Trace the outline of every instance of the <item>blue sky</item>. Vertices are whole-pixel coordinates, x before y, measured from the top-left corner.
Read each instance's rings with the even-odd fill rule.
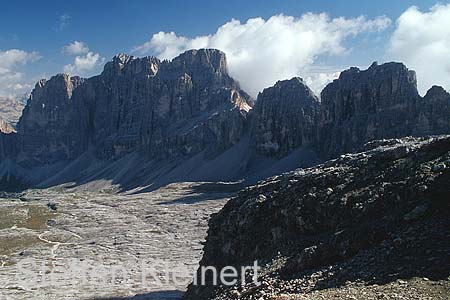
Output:
[[[149,41],[154,34],[161,31],[167,33],[174,32],[177,37],[184,37],[188,39],[214,34],[218,28],[233,19],[239,20],[243,24],[249,19],[260,17],[265,21],[278,14],[300,18],[309,11],[315,14],[327,13],[331,21],[323,23],[327,26],[336,18],[343,17],[349,21],[365,15],[365,20],[354,26],[364,27],[366,22],[382,17],[389,19],[391,23],[372,29],[358,29],[358,33],[345,35],[337,44],[346,50],[339,55],[332,51],[318,52],[311,52],[306,60],[297,62],[299,66],[294,70],[280,75],[294,75],[305,76],[305,74],[295,74],[323,68],[328,72],[353,65],[366,66],[375,60],[383,61],[388,59],[386,53],[394,33],[398,31],[397,20],[409,7],[416,5],[421,13],[427,13],[437,2],[433,0],[409,1],[404,0],[358,1],[353,0],[343,1],[284,0],[270,1],[253,0],[249,1],[176,1],[172,0],[160,1],[92,1],[8,1],[3,3],[0,17],[0,54],[12,49],[17,49],[33,55],[27,57],[24,62],[4,63],[3,69],[10,71],[10,76],[2,80],[1,70],[2,66],[0,61],[0,94],[14,93],[10,86],[16,80],[23,88],[17,88],[17,93],[29,90],[29,84],[41,77],[47,77],[59,72],[68,71],[88,77],[101,71],[101,65],[115,54],[121,52],[144,55],[172,56],[158,48],[153,43],[142,51],[137,51],[138,47]],[[76,69],[75,62],[77,55],[82,59],[90,52],[91,63],[96,59],[96,63],[92,68]],[[70,54],[61,49],[75,41],[81,41],[87,48],[79,53]],[[267,78],[267,83],[258,85],[254,83],[248,84],[250,89],[258,90],[275,78]],[[188,43],[176,47],[183,49],[192,44]],[[240,71],[235,68],[235,74],[240,78]],[[246,82],[246,77],[242,75],[240,80]],[[216,45],[217,43],[209,42],[204,45]],[[278,35],[272,30],[268,30],[273,35]],[[445,6],[449,1],[442,1]],[[290,35],[295,39],[295,32]]]

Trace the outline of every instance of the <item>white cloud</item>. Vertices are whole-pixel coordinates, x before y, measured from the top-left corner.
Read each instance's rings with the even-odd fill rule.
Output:
[[[18,65],[23,65],[36,60],[40,58],[39,54],[36,52],[27,52],[22,50],[16,49],[9,49],[11,50],[4,51],[0,51],[0,68],[5,69],[9,69],[14,67]]]
[[[80,55],[85,54],[89,52],[89,50],[88,45],[81,41],[75,41],[71,43],[70,44],[63,47],[62,50],[63,53],[69,55]]]
[[[37,52],[27,52],[22,50],[16,49],[12,49],[4,51],[0,51],[0,96],[5,97],[13,97],[18,94],[22,94],[28,92],[31,86],[29,82],[24,78],[24,74],[19,71],[20,67],[37,60],[41,58]]]
[[[98,68],[104,63],[105,59],[97,53],[89,52],[84,55],[80,55],[75,57],[74,62],[63,67],[63,72],[67,73],[71,75],[76,75],[85,76],[89,75]]]
[[[365,32],[379,32],[385,30],[391,23],[390,19],[384,17],[368,20],[364,17],[348,19],[342,17],[333,19],[326,14],[318,14],[308,13],[298,18],[282,15],[276,15],[266,20],[259,18],[250,19],[245,23],[233,20],[223,25],[212,35],[190,38],[179,36],[173,32],[166,33],[162,32],[154,34],[150,40],[134,49],[138,54],[146,54],[150,53],[164,59],[170,59],[186,50],[196,48],[216,48],[224,51],[227,55],[230,74],[241,82],[242,87],[254,96],[265,87],[273,85],[277,80],[289,78],[295,76],[301,76],[306,79],[316,77],[325,82],[315,88],[318,92],[326,83],[325,81],[335,76],[334,71],[330,70],[325,70],[322,75],[311,72],[320,55],[341,55],[347,52],[344,42],[349,38]]]
[[[450,4],[446,5],[437,5],[433,7],[427,12],[422,12],[416,7],[412,7],[406,10],[397,20],[397,27],[391,38],[387,58],[404,62],[410,68],[416,70],[418,79],[418,85],[420,93],[423,94],[434,84],[441,85],[447,89],[450,89]]]

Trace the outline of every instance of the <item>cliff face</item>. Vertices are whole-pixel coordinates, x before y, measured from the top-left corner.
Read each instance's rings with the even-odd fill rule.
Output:
[[[439,87],[434,87],[422,98],[418,93],[415,72],[407,69],[402,63],[389,63],[381,65],[374,63],[368,70],[362,71],[354,67],[341,73],[340,77],[324,89],[321,96],[322,104],[316,147],[323,158],[335,157],[340,154],[355,151],[364,143],[373,140],[383,138],[396,138],[410,135],[419,136],[449,133],[450,95],[443,89]]]
[[[299,170],[269,179],[242,191],[227,203],[219,213],[211,218],[201,265],[221,268],[228,265],[239,266],[252,263],[255,259],[263,266],[268,264],[261,273],[265,274],[259,279],[264,283],[257,287],[249,283],[243,286],[237,285],[233,287],[191,286],[185,299],[274,299],[278,295],[300,292],[304,295],[312,290],[338,286],[347,281],[357,281],[377,283],[394,280],[398,278],[426,277],[435,279],[446,278],[449,274],[447,254],[450,249],[449,235],[450,163],[450,136],[435,138],[406,138],[402,140],[385,140],[369,143],[364,148],[364,152],[346,155],[313,168]]]
[[[414,135],[423,135],[444,134],[450,132],[450,94],[445,91],[442,87],[433,86],[422,99],[421,98],[418,104],[418,112],[419,110],[417,124],[413,132]]]
[[[165,158],[196,154],[204,150],[213,155],[233,145],[241,136],[246,115],[250,108],[248,104],[249,96],[240,90],[237,83],[227,74],[225,55],[218,50],[193,50],[185,53],[171,61],[160,61],[153,57],[137,58],[121,54],[114,57],[112,61],[106,64],[102,74],[86,80],[65,75],[60,75],[38,83],[18,125],[20,145],[22,152],[20,158],[37,163],[52,163],[57,161],[73,159],[88,149],[90,145],[94,146],[97,156],[104,159],[116,158],[133,151],[143,151],[152,157]]]
[[[266,89],[259,95],[250,117],[252,145],[253,149],[260,154],[280,158],[289,154],[292,150],[304,145],[314,142],[316,128],[319,112],[319,100],[300,78],[293,78],[292,80],[280,81],[272,87]]]
[[[74,105],[71,97],[74,90],[83,83],[83,79],[62,74],[53,77],[49,80],[42,80],[37,83],[34,89],[19,121],[17,126],[18,136],[18,147],[21,151],[18,155],[18,160],[30,165],[52,163],[65,160],[73,157],[80,152],[73,138],[76,134],[76,128],[72,128],[71,123],[75,116],[73,109]]]
[[[14,133],[6,133],[0,132],[0,160],[3,160],[10,157],[16,152],[17,148],[17,143],[16,145],[17,139],[17,135]]]
[[[409,71],[402,63],[392,63],[381,65],[374,63],[368,70],[362,71],[354,67],[341,73],[340,77],[324,89],[321,95],[322,106],[318,134],[317,148],[323,157],[335,157],[340,154],[354,151],[364,143],[371,140],[382,138],[390,138],[410,135],[416,123],[418,109],[418,104],[420,97],[417,91],[416,75],[413,71]]]

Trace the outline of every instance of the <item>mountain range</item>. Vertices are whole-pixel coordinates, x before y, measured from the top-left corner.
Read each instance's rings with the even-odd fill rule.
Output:
[[[6,190],[34,187],[41,188],[64,184],[70,188],[138,192],[152,190],[168,183],[182,181],[239,181],[249,184],[270,176],[301,167],[307,167],[348,152],[358,151],[366,142],[378,139],[434,135],[450,133],[450,94],[440,87],[432,86],[423,98],[418,94],[416,74],[401,63],[372,64],[366,71],[350,67],[324,89],[318,98],[300,77],[282,81],[262,91],[255,100],[241,89],[239,83],[228,75],[225,53],[214,49],[189,50],[170,61],[151,57],[139,58],[123,54],[116,55],[105,67],[101,74],[87,79],[61,74],[37,83],[29,98],[16,127],[16,132],[4,130],[0,134],[0,187]]]

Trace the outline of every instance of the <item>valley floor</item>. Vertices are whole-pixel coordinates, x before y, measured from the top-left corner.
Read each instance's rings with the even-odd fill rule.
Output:
[[[132,195],[118,195],[83,192],[68,192],[55,189],[29,191],[19,195],[4,195],[0,200],[0,299],[47,299],[108,299],[112,297],[128,297],[139,295],[138,299],[178,299],[190,281],[202,254],[202,242],[206,236],[207,222],[210,214],[219,211],[230,194],[229,185],[193,183],[182,183],[167,186],[151,193]]]

